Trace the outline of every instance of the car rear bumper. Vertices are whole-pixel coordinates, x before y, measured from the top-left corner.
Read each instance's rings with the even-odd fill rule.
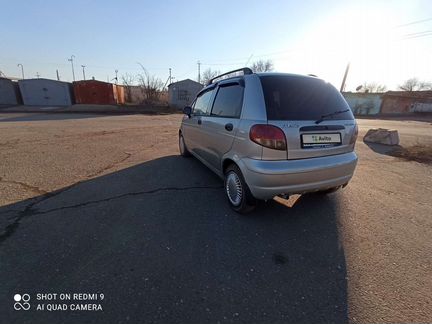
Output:
[[[253,195],[258,199],[270,199],[280,194],[299,194],[327,189],[347,184],[353,175],[358,159],[354,151],[349,153],[314,158],[295,160],[284,160],[272,161],[258,160],[246,158],[240,160],[238,163],[243,173],[245,179]]]

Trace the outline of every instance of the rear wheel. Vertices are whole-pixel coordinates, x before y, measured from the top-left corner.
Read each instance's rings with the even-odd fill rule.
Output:
[[[251,193],[238,166],[232,163],[225,171],[224,184],[225,193],[227,197],[229,203],[232,209],[239,213],[246,213],[250,212],[254,209],[256,204],[256,200]]]
[[[189,157],[191,155],[186,146],[183,136],[180,132],[179,137],[179,149],[181,156],[185,157]]]

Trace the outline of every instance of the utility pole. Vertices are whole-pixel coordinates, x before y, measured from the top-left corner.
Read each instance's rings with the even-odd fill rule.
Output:
[[[58,69],[56,69],[57,80],[60,81],[60,77],[59,74]]]
[[[85,77],[85,68],[86,66],[85,65],[81,65],[82,69],[83,76],[83,80],[87,79]]]
[[[73,55],[72,54],[70,59],[67,60],[71,62],[72,69],[73,81],[75,81],[75,77],[74,70],[73,59],[76,57]]]
[[[171,75],[172,70],[173,69],[169,68],[169,76],[166,81],[163,87],[164,90],[166,86],[167,85],[171,84],[173,79],[175,79],[175,77],[172,77],[172,73]]]
[[[197,62],[198,66],[198,83],[200,83],[200,70],[201,62],[199,61]]]
[[[20,63],[16,65],[19,67],[21,67],[22,79],[26,78],[24,77],[24,73],[23,64]]]
[[[346,67],[342,83],[341,85],[340,92],[343,92],[345,89],[346,81],[347,77],[350,67],[350,63],[348,63]]]
[[[38,73],[37,71],[36,76],[39,80],[40,76],[39,71]]]
[[[115,76],[116,86],[118,82],[118,71],[116,68],[115,72]]]

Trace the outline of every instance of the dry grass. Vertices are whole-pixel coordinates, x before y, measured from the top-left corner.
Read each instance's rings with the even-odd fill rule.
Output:
[[[415,161],[421,163],[432,164],[432,145],[416,145],[408,147],[400,147],[390,152],[390,155],[404,159],[410,161]]]

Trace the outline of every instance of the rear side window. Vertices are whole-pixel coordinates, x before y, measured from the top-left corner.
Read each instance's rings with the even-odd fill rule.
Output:
[[[220,86],[215,99],[212,110],[211,115],[214,116],[224,117],[239,118],[240,116],[243,100],[243,87],[238,84],[229,84],[227,85],[222,85]]]
[[[338,111],[347,109],[350,111],[332,116],[331,119],[340,120],[350,120],[354,119],[351,110],[339,91],[330,84],[323,81],[323,80],[306,77],[292,76],[261,76],[260,78],[264,94],[266,106],[267,116],[268,120],[318,120],[321,116]]]
[[[214,90],[214,89],[207,91],[198,96],[195,102],[193,113],[196,115],[206,115],[208,112],[210,105],[210,101],[212,97]]]

